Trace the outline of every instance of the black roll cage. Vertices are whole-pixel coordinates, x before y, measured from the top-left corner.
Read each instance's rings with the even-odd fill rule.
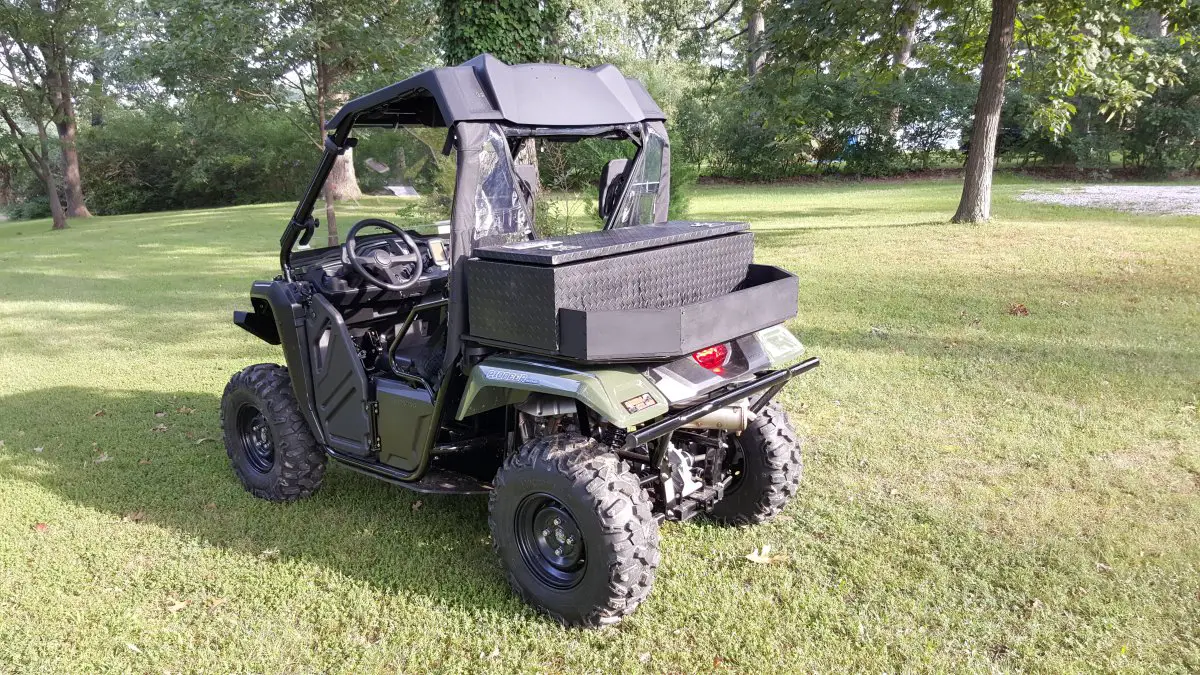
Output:
[[[302,246],[310,241],[319,223],[312,215],[313,208],[338,157],[355,144],[355,140],[349,136],[353,126],[351,117],[325,138],[322,157],[313,176],[303,194],[280,240],[280,266],[286,281],[293,281],[290,260],[292,249],[299,242]]]
[[[291,218],[280,241],[281,248],[280,259],[281,269],[287,281],[293,281],[290,262],[291,250],[297,244],[308,244],[320,222],[312,215],[316,202],[320,197],[326,181],[338,157],[357,144],[357,139],[349,135],[355,127],[353,116],[346,116],[342,124],[325,138],[322,157]],[[552,141],[571,142],[587,138],[622,139],[631,141],[640,147],[644,141],[638,125],[611,125],[592,127],[534,128],[509,126],[501,123],[499,125],[509,139],[545,138]],[[453,145],[454,130],[450,129],[443,153],[448,155]]]
[[[508,139],[540,137],[566,141],[590,137],[627,138],[641,146],[646,128],[661,136],[666,146],[665,115],[639,81],[624,77],[613,65],[603,65],[588,69],[554,64],[507,65],[484,53],[460,65],[424,71],[405,80],[351,100],[324,125],[329,132],[324,139],[322,157],[281,238],[280,266],[285,280],[292,281],[291,252],[296,243],[307,244],[319,224],[312,211],[337,158],[357,142],[350,134],[355,127],[396,128],[400,126],[423,126],[449,129],[444,151],[447,155],[457,140],[461,142],[462,124],[496,124]],[[662,179],[665,184],[670,155],[664,147]],[[654,211],[665,220],[666,199]],[[452,216],[452,229],[462,225]]]

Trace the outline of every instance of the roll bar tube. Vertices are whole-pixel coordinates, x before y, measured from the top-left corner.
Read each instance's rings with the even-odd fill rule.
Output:
[[[354,117],[350,116],[344,119],[340,125],[324,138],[324,150],[317,168],[281,238],[280,265],[284,278],[289,282],[293,280],[290,262],[291,250],[296,243],[306,244],[310,240],[318,223],[312,216],[313,208],[338,157],[355,144],[349,135],[353,127]]]

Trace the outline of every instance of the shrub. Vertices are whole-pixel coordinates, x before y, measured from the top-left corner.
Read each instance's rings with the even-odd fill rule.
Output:
[[[99,215],[253,203],[294,199],[310,176],[318,151],[307,137],[281,114],[247,109],[231,114],[228,109],[215,110],[199,104],[174,109],[162,105],[144,110],[125,110],[109,115],[104,126],[83,128],[79,142],[80,160],[83,167],[84,189],[90,210]]]
[[[11,220],[29,220],[47,218],[51,216],[50,204],[48,199],[45,195],[27,196],[20,201],[16,201],[6,206],[4,210],[6,216]]]

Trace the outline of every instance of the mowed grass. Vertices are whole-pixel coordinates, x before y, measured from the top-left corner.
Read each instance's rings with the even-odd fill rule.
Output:
[[[652,672],[843,670],[1199,670],[1200,645],[1200,218],[1140,216],[1015,202],[1025,183],[1001,183],[996,190],[996,222],[982,226],[950,225],[958,184],[937,182],[700,189],[693,202],[694,219],[746,219],[754,223],[760,261],[785,266],[799,275],[801,307],[791,327],[824,363],[781,397],[807,444],[804,489],[776,522],[732,530],[701,522],[663,527],[663,562],[650,600],[622,625],[595,631],[566,630],[542,618],[511,594],[489,549],[485,499],[420,496],[335,467],[315,498],[288,507],[261,502],[244,493],[227,466],[218,423],[219,396],[230,374],[249,364],[283,357],[230,324],[231,310],[246,307],[249,283],[277,274],[277,241],[290,204],[91,219],[51,233],[47,221],[0,223],[0,671],[559,671]],[[765,544],[784,559],[762,566],[744,557]],[[388,214],[393,206],[366,202],[354,214]]]

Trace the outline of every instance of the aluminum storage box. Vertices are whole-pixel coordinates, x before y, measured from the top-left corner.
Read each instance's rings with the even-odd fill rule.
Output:
[[[773,267],[752,264],[753,237],[745,223],[695,223],[673,222],[573,235],[556,239],[482,248],[466,263],[469,340],[579,360],[598,361],[643,360],[678,356],[785,321],[797,312],[798,281],[793,275]]]

